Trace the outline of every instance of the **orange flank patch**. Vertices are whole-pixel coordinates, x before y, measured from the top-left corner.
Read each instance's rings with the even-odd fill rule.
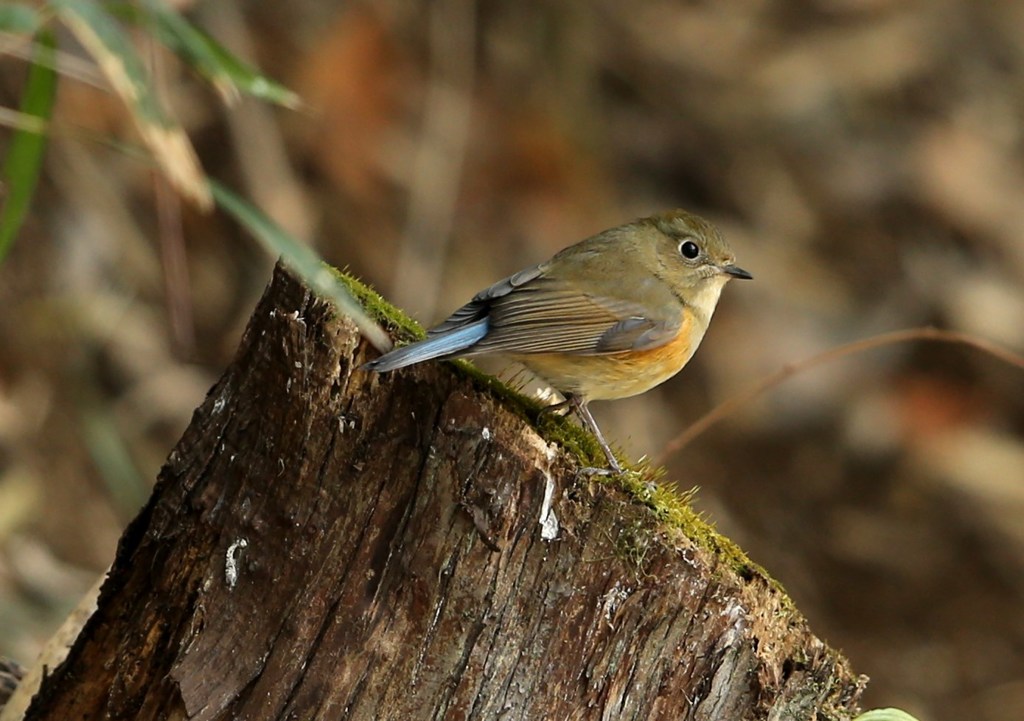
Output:
[[[669,379],[681,370],[690,359],[703,336],[704,329],[695,323],[692,314],[686,312],[679,333],[669,342],[655,348],[639,351],[627,351],[598,355],[564,354],[550,353],[517,355],[516,359],[561,392],[580,395],[589,400],[611,400],[640,394]]]

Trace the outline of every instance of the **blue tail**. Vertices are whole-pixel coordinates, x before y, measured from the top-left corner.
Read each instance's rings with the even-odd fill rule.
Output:
[[[391,351],[374,360],[363,365],[364,369],[380,372],[385,372],[433,359],[455,357],[481,340],[488,333],[488,319],[485,317],[467,325]]]

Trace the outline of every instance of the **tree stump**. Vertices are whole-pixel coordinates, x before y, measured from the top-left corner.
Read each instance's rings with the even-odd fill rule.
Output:
[[[243,719],[254,721],[285,719],[850,719],[863,683],[840,656],[816,638],[779,588],[725,544],[665,521],[655,503],[636,499],[613,483],[576,476],[577,459],[540,436],[517,406],[450,364],[433,363],[382,376],[358,370],[370,353],[350,323],[279,267],[247,328],[236,359],[199,409],[162,471],[150,501],[126,530],[94,613],[63,663],[45,680],[26,717],[30,719]]]

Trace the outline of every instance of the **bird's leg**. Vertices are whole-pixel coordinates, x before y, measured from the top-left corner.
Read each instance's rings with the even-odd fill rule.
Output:
[[[581,470],[590,473],[599,474],[622,473],[623,470],[589,410],[586,401],[577,395],[567,395],[565,403],[571,405],[588,429],[594,434],[606,456],[609,464],[609,469],[586,468]]]

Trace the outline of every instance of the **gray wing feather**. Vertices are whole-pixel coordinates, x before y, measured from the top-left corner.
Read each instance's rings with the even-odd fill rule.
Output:
[[[661,346],[673,339],[681,326],[681,322],[655,321],[649,318],[641,316],[634,316],[620,321],[605,332],[598,341],[596,348],[597,352],[602,353],[619,352],[627,350],[639,351],[653,349]]]
[[[472,300],[452,313],[445,321],[428,331],[428,337],[448,332],[474,322],[488,315],[491,304],[495,299],[508,295],[518,288],[542,275],[545,264],[535,266],[525,269],[495,283],[489,287],[477,293]]]
[[[490,325],[488,335],[473,347],[475,352],[501,352],[521,354],[558,352],[591,355],[653,348],[663,345],[674,337],[682,322],[678,313],[664,319],[653,318],[641,305],[625,300],[584,294],[564,282],[538,278],[516,291],[492,300],[488,315]]]
[[[678,313],[663,313],[664,318],[657,318],[644,307],[631,301],[581,292],[573,283],[545,276],[547,263],[522,270],[477,293],[470,302],[458,309],[446,320],[428,332],[428,338],[457,331],[484,318],[488,319],[487,335],[465,350],[465,356],[492,353],[528,354],[553,352],[592,355],[656,348],[672,339],[680,327],[681,319]]]

